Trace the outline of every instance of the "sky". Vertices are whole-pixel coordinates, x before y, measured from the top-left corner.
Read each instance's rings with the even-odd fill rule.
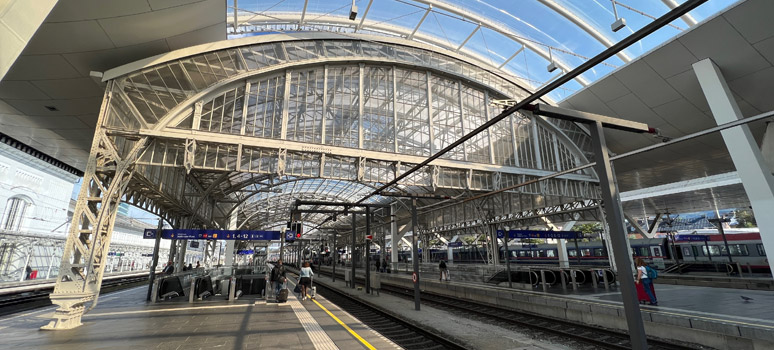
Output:
[[[421,22],[418,32],[436,37],[453,48],[459,46],[470,34],[474,33],[464,47],[474,52],[487,63],[497,67],[521,48],[521,44],[509,39],[495,29],[502,29],[551,53],[551,58],[566,63],[570,68],[574,68],[604,50],[606,46],[564,16],[537,0],[449,0],[441,1],[462,9],[468,14],[467,18],[436,8],[427,14],[426,5],[410,0],[374,0],[369,11],[365,14],[369,0],[357,0],[358,22],[364,14],[368,20],[381,24],[413,29]],[[615,33],[609,26],[616,20],[611,0],[551,0],[570,14],[585,22],[607,41],[614,44],[670,10],[660,0],[616,0],[618,16],[625,19],[627,26]],[[546,68],[550,61],[529,50],[524,50],[504,66],[506,70],[537,87],[561,74],[559,70],[549,73]],[[268,20],[279,14],[302,13],[305,0],[238,0],[237,5],[255,19]],[[625,54],[634,59],[687,29],[689,24],[678,19],[671,27],[665,27],[626,49]],[[351,0],[308,0],[306,20],[312,22],[324,15],[345,17],[349,15]],[[738,0],[711,0],[692,11],[691,16],[700,22],[734,3]],[[626,63],[618,57],[614,57],[583,74],[585,80],[593,82]],[[549,95],[557,102],[583,87],[578,82],[569,82]],[[491,20],[491,28],[477,29],[476,16]],[[233,6],[233,0],[228,0],[228,6]]]

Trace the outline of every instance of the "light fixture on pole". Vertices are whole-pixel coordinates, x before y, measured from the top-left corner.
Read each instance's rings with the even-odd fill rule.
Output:
[[[353,0],[352,3],[350,13],[349,15],[349,19],[353,21],[355,20],[357,15],[358,9],[357,5],[355,4],[355,0]]]
[[[612,25],[611,23],[611,28],[613,32],[617,32],[618,31],[626,26],[626,22],[624,18],[623,17],[619,18],[618,15],[616,6],[616,2],[615,0],[611,0],[614,14],[616,20]]]
[[[557,69],[558,67],[556,63],[554,61],[552,57],[552,54],[550,46],[548,49],[549,57],[550,64],[547,66],[547,70],[550,74],[551,73]]]

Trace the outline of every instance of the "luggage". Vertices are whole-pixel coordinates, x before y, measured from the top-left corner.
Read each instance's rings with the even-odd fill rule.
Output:
[[[316,295],[316,288],[313,284],[313,277],[311,278],[310,289],[309,287],[307,293],[309,297],[309,298],[314,299]]]
[[[297,283],[294,289],[294,293],[301,293],[301,286],[299,282],[298,285]]]
[[[287,302],[288,298],[288,293],[289,293],[287,288],[282,288],[278,294],[277,293],[276,299],[278,303],[282,303]]]
[[[641,283],[635,283],[637,292],[638,301],[642,304],[646,303],[650,303],[650,299],[645,291],[644,287],[644,283],[640,282]],[[653,285],[653,284],[650,285],[651,291],[655,298],[656,295]]]

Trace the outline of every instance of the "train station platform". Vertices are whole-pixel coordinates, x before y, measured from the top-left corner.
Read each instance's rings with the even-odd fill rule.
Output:
[[[299,301],[291,292],[287,303],[278,304],[269,299],[241,298],[230,303],[217,297],[206,301],[189,304],[187,298],[183,301],[170,300],[153,304],[146,303],[147,285],[105,295],[97,307],[83,317],[83,325],[72,330],[52,331],[43,331],[39,328],[48,323],[55,308],[49,307],[18,315],[0,318],[0,332],[3,338],[1,347],[7,349],[46,349],[69,350],[98,349],[330,349],[395,349],[399,347],[320,296],[315,300]]]
[[[675,285],[656,285],[659,306],[641,306],[647,334],[665,339],[675,339],[717,348],[752,349],[774,349],[774,315],[770,311],[774,306],[774,293],[767,291]],[[511,309],[614,329],[626,330],[626,323],[619,289],[613,288],[608,291],[601,287],[594,291],[589,287],[573,292],[570,287],[566,292],[556,286],[545,292],[538,290],[523,290],[472,282],[438,282],[438,274],[420,274],[420,285],[423,292],[464,299]],[[404,274],[380,274],[381,284],[409,288],[413,287],[411,276]],[[358,278],[362,278],[363,270],[358,270]],[[329,271],[328,267],[323,267],[323,271]],[[753,299],[746,301],[742,296]],[[337,274],[342,273],[337,267]]]

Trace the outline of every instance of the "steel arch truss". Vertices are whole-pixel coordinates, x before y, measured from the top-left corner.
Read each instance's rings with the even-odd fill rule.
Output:
[[[390,43],[353,40],[294,40],[290,45],[261,38],[243,44],[172,60],[157,60],[151,65],[109,80],[91,152],[52,301],[59,306],[49,330],[77,327],[89,301],[95,307],[118,204],[123,200],[166,218],[175,227],[235,228],[233,218],[239,227],[271,229],[288,220],[295,199],[355,201],[390,181],[499,113],[492,100],[521,98],[524,90],[499,76],[462,61],[424,49]],[[586,134],[572,123],[552,123],[526,113],[504,120],[395,186],[397,190],[413,193],[432,192],[460,198],[471,193],[492,191],[586,163]],[[577,202],[578,198],[598,198],[593,171],[568,174],[476,203],[479,218],[538,210]],[[303,218],[320,231],[343,228],[345,220],[333,221],[323,205]],[[428,212],[421,218],[425,228],[441,227],[452,221],[437,221],[432,217],[446,212]],[[463,209],[456,223],[466,223],[473,218]],[[372,197],[369,202],[388,203],[388,198]]]

